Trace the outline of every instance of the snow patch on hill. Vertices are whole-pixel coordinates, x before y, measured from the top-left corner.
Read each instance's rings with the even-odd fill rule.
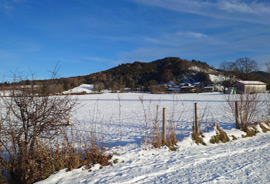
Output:
[[[93,85],[91,84],[83,84],[79,86],[67,91],[63,92],[63,94],[72,94],[85,93],[90,94],[88,93],[93,93]]]
[[[192,66],[188,68],[190,69],[188,70],[196,71],[197,72],[212,73],[216,73],[216,70],[210,69],[212,68],[206,69],[204,69],[197,66]]]
[[[220,75],[209,74],[209,76],[210,80],[214,83],[219,83],[223,81],[227,80],[227,77],[223,75],[219,74]]]

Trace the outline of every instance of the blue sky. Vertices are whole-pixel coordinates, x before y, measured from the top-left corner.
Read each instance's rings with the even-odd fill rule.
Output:
[[[186,59],[194,59],[206,62],[212,66],[218,67],[222,61],[234,61],[241,57],[249,57],[257,61],[263,68],[265,62],[270,61],[270,1],[266,0],[153,0],[38,0],[0,0],[0,77],[4,80],[11,80],[14,72],[21,72],[24,76],[33,72],[38,79],[49,78],[51,72],[58,62],[59,68],[58,77],[64,77],[84,75],[108,69],[122,63],[128,63],[136,61],[148,62],[170,56]]]

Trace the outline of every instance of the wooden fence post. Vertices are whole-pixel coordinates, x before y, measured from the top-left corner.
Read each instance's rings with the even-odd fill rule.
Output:
[[[195,103],[195,130],[196,134],[200,134],[199,120],[198,113],[198,105],[199,104]]]
[[[164,146],[166,143],[166,108],[163,108],[163,125],[162,138],[162,142]]]
[[[240,129],[239,116],[238,107],[238,103],[239,102],[235,101],[235,115],[236,125],[236,129]]]

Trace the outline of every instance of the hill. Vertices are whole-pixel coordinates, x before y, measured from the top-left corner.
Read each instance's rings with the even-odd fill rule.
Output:
[[[152,87],[155,87],[160,84],[164,84],[168,82],[173,82],[177,85],[181,83],[191,83],[198,82],[204,86],[215,83],[219,83],[227,87],[231,85],[232,81],[243,76],[239,71],[232,71],[218,70],[204,62],[194,60],[190,61],[176,57],[168,57],[148,63],[136,61],[137,62],[122,64],[108,70],[103,71],[83,76],[79,76],[49,80],[36,80],[32,83],[36,85],[41,85],[45,87],[49,85],[52,87],[54,92],[58,93],[69,90],[82,84],[93,84],[93,91],[100,91],[104,89],[109,89],[112,91],[123,90],[128,87],[131,91],[136,90],[152,91]],[[249,80],[258,80],[269,83],[269,74],[265,72],[260,71],[256,72],[249,73]],[[29,86],[30,80],[26,80],[22,83]]]
[[[175,82],[176,84],[182,82],[187,79],[200,82],[207,84],[211,82],[208,74],[212,72],[212,73],[217,71],[214,68],[203,62],[194,60],[190,61],[181,59],[176,57],[166,57],[168,58],[161,59],[148,63],[138,62],[123,64],[105,71],[100,72],[89,75],[83,77],[85,83],[94,84],[103,84],[104,88],[113,90],[127,88],[131,88],[131,90],[144,87],[145,87],[146,91],[150,85],[155,85],[165,83],[171,81]]]

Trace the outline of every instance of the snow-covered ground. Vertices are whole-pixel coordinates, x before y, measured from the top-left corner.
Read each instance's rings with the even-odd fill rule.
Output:
[[[120,155],[115,155],[111,160],[118,159],[118,163],[111,167],[109,166],[102,169],[97,165],[90,172],[82,168],[67,172],[63,170],[51,176],[47,179],[38,183],[157,183],[268,183],[270,180],[269,172],[270,166],[270,133],[262,133],[255,137],[251,138],[243,138],[224,144],[213,145],[207,142],[208,146],[197,145],[191,140],[190,135],[194,118],[194,103],[197,102],[199,107],[199,114],[202,130],[205,135],[205,139],[209,139],[215,132],[213,125],[217,123],[231,135],[241,137],[242,132],[234,129],[233,118],[230,112],[224,95],[217,93],[185,94],[171,94],[161,95],[134,93],[105,93],[107,94],[78,96],[78,105],[72,116],[71,120],[74,125],[74,131],[78,131],[80,134],[92,132],[90,131],[96,128],[100,140],[103,139],[109,151],[117,152]],[[161,116],[163,107],[167,108],[167,119],[169,125],[170,119],[177,128],[176,132],[179,142],[177,146],[177,151],[170,151],[166,148],[145,150],[142,142],[147,131],[151,131],[151,122],[153,122],[157,112],[160,125],[162,118]],[[266,119],[267,110],[263,104],[259,104],[258,119]],[[265,94],[260,97],[261,103],[265,98]]]

